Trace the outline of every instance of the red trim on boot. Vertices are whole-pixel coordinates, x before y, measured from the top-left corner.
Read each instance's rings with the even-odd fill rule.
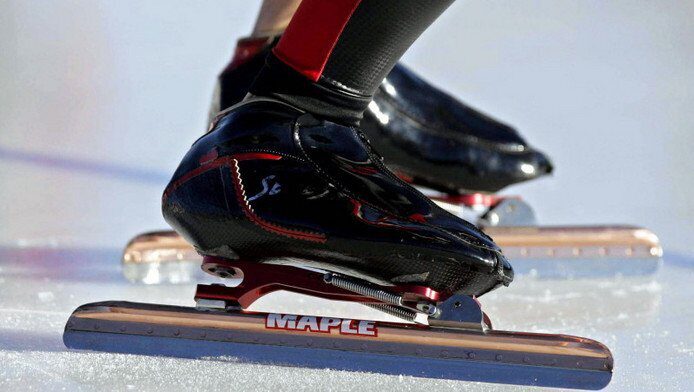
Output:
[[[242,180],[238,163],[239,159],[233,159],[229,167],[232,173],[232,179],[234,184],[237,200],[241,206],[246,216],[249,220],[263,229],[270,232],[296,239],[315,242],[324,243],[327,241],[325,234],[320,233],[288,228],[266,221],[255,213],[246,196]]]
[[[165,202],[169,195],[180,186],[194,178],[211,170],[225,166],[230,169],[237,199],[244,213],[249,220],[263,229],[270,232],[281,235],[301,240],[323,243],[327,241],[326,234],[308,231],[288,228],[268,222],[256,214],[246,197],[240,173],[239,162],[250,160],[281,160],[282,156],[274,154],[259,152],[250,152],[248,153],[241,153],[229,156],[220,157],[211,160],[207,159],[198,167],[186,173],[166,188],[162,197],[162,202]],[[216,148],[203,155],[203,159],[217,154]]]
[[[242,153],[230,156],[217,157],[216,147],[211,150],[200,158],[200,166],[187,172],[169,185],[165,190],[162,197],[164,203],[170,194],[179,187],[188,181],[211,170],[226,166],[231,167],[233,160],[242,161],[255,159],[266,160],[280,160],[282,156],[274,154],[264,153],[260,152]]]

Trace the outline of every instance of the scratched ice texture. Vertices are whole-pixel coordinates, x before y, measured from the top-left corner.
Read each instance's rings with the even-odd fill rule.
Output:
[[[79,304],[108,299],[191,305],[194,285],[145,286],[127,283],[118,265],[122,245],[138,232],[166,227],[159,213],[159,199],[165,182],[189,144],[202,132],[214,75],[229,58],[235,38],[249,32],[258,4],[246,2],[87,1],[51,2],[9,0],[0,3],[0,248],[0,390],[360,390],[462,390],[472,385],[460,382],[324,370],[314,370],[203,360],[186,360],[66,351],[60,338],[68,314]],[[434,82],[479,107],[515,125],[536,145],[552,154],[557,170],[553,177],[509,189],[507,193],[519,193],[535,207],[542,223],[632,223],[650,227],[661,237],[666,252],[662,269],[656,275],[582,280],[538,280],[527,276],[481,299],[497,329],[576,334],[605,342],[615,354],[615,372],[609,391],[689,390],[694,383],[694,313],[691,306],[694,278],[694,183],[693,136],[694,46],[693,3],[669,1],[531,1],[457,2],[406,54],[405,61]],[[301,297],[265,298],[257,309],[277,309],[295,302],[294,311],[324,310],[326,303]],[[351,305],[331,305],[332,311],[355,317],[369,317],[369,310]],[[474,384],[475,390],[518,390],[513,386]]]

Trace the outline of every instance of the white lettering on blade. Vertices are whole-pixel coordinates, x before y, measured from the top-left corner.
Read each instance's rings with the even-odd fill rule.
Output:
[[[276,329],[296,329],[296,315],[269,314],[268,313],[266,320],[266,327]]]
[[[343,319],[336,318],[332,318],[324,317],[326,318],[321,318],[319,331],[324,332],[329,332],[331,328],[335,328],[339,326],[342,320]]]
[[[277,314],[267,314],[266,321],[266,328],[326,333],[330,333],[334,329],[338,330],[340,334],[344,334],[377,337],[377,324],[373,321],[357,320],[326,317],[304,316]]]

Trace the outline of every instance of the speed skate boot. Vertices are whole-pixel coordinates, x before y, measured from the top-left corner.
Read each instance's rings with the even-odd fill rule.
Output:
[[[84,304],[75,310],[66,323],[62,341],[71,349],[192,358],[290,366],[565,388],[601,389],[611,381],[614,357],[606,346],[594,340],[576,336],[495,330],[476,297],[512,281],[513,270],[492,240],[475,227],[445,211],[388,170],[360,130],[323,120],[277,100],[250,97],[221,115],[208,134],[197,140],[184,158],[163,195],[163,212],[167,221],[202,254],[203,271],[236,284],[198,284],[193,307],[111,301]],[[321,302],[316,310],[306,312],[305,302],[290,293],[326,300],[365,305],[377,311],[378,316],[363,316],[364,306],[353,306],[344,319],[333,302]],[[267,311],[253,306],[261,297],[281,291]],[[297,314],[282,313],[293,301],[300,305]]]
[[[71,349],[225,360],[254,363],[476,381],[598,390],[610,383],[614,359],[608,348],[597,341],[576,336],[495,330],[476,297],[512,281],[513,271],[495,243],[475,227],[445,211],[389,171],[359,129],[322,120],[279,101],[251,97],[221,116],[208,134],[196,141],[181,163],[163,195],[164,218],[203,255],[203,270],[236,285],[198,284],[193,307],[111,301],[84,304],[75,310],[66,323],[62,341]],[[335,303],[319,301],[318,309],[306,311],[305,302],[290,293],[306,295],[323,300],[345,302],[376,308],[378,316],[363,316],[364,306],[352,306],[347,316],[340,315]],[[253,306],[259,298],[282,291],[266,311]]]
[[[452,194],[482,192],[487,193],[494,192],[513,184],[534,179],[551,173],[552,165],[546,155],[530,146],[515,129],[481,113],[425,81],[401,64],[397,64],[378,89],[361,122],[362,129],[377,151],[383,155],[388,166],[400,176],[415,184]],[[233,59],[220,75],[211,110],[212,116],[242,100],[276,40],[272,38],[247,38],[238,41]]]
[[[362,129],[379,153],[385,156],[385,162],[399,177],[412,184],[441,207],[455,215],[480,227],[502,247],[506,256],[514,260],[517,273],[527,273],[547,277],[575,277],[608,276],[629,274],[646,275],[655,273],[661,264],[662,251],[657,235],[643,227],[620,225],[584,226],[538,226],[532,207],[520,198],[487,193],[521,181],[536,178],[551,171],[551,163],[544,155],[531,147],[514,129],[484,115],[425,82],[401,65],[396,65],[377,91],[362,121]],[[154,283],[168,282],[177,283],[194,281],[200,278],[200,257],[190,245],[172,230],[138,234],[125,247],[122,259],[124,275],[133,282]],[[233,59],[220,76],[212,110],[213,114],[242,100],[273,45],[273,39],[242,39],[238,43]]]
[[[212,127],[210,132],[195,142],[175,173],[163,196],[163,214],[168,223],[203,255],[263,262],[295,260],[299,263],[383,283],[425,286],[445,294],[459,293],[479,296],[501,285],[508,285],[513,277],[512,269],[495,243],[474,226],[444,211],[429,199],[391,173],[360,130],[319,119],[281,102],[263,98],[250,99],[227,111]]]

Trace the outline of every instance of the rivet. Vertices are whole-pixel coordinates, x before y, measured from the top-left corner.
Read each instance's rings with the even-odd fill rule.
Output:
[[[498,354],[495,356],[495,360],[497,361],[501,361],[503,358],[504,357],[500,354]]]

